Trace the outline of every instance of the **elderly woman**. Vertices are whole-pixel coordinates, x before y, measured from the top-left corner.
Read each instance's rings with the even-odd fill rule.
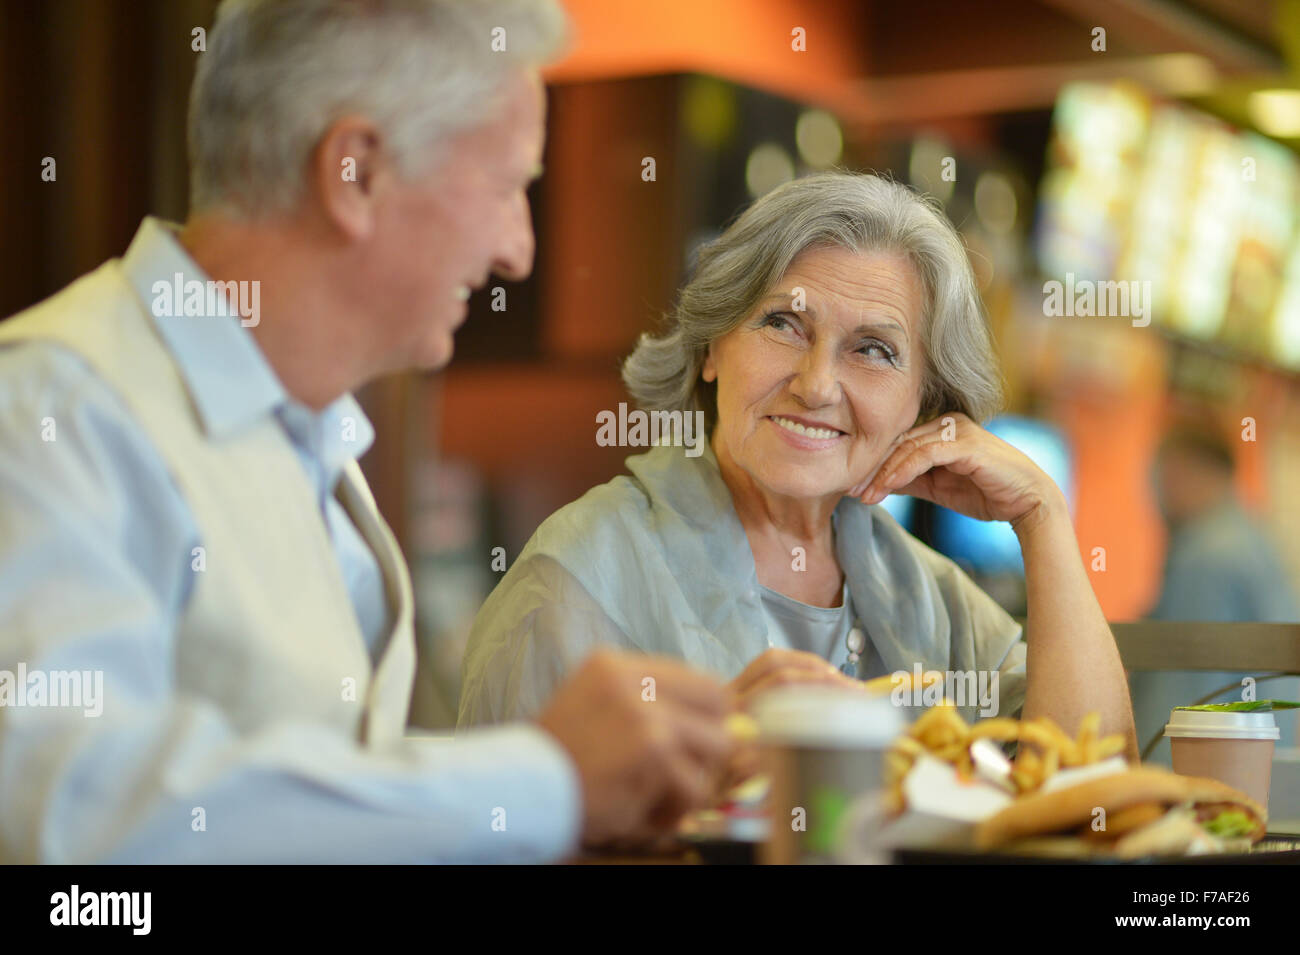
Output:
[[[663,336],[643,338],[622,369],[628,389],[644,409],[701,412],[710,438],[702,455],[668,443],[626,460],[632,475],[599,486],[546,520],[479,612],[463,667],[460,723],[466,725],[534,714],[588,650],[601,643],[676,656],[729,678],[741,705],[774,683],[845,682],[923,667],[999,689],[993,705],[967,698],[963,715],[1050,715],[1071,732],[1088,711],[1101,710],[1103,731],[1123,733],[1137,756],[1125,678],[1112,635],[1089,586],[1062,492],[1028,458],[978,426],[999,406],[998,376],[971,269],[959,237],[941,214],[903,186],[877,177],[836,172],[793,181],[761,198],[704,250]],[[1022,546],[1028,591],[1027,633],[953,564],[908,535],[878,503],[890,493],[912,494],[976,518],[1011,522]]]

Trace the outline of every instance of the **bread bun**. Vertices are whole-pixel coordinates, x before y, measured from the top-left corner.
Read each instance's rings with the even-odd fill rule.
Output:
[[[1250,814],[1258,824],[1252,840],[1263,836],[1267,814],[1261,806],[1243,793],[1217,780],[1183,776],[1155,767],[1142,767],[1089,780],[1058,790],[1032,793],[1019,799],[979,824],[975,833],[976,847],[983,849],[993,849],[1020,838],[1072,830],[1092,821],[1096,808],[1104,809],[1109,820],[1128,809],[1146,804],[1157,804],[1166,808],[1181,803],[1229,804]]]

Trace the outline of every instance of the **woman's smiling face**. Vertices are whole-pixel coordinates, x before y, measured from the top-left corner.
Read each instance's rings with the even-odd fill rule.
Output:
[[[717,422],[713,445],[768,493],[794,497],[838,496],[873,475],[896,437],[913,425],[919,412],[925,363],[920,337],[924,296],[919,276],[907,257],[896,253],[863,253],[829,245],[806,250],[793,261],[775,290],[737,327],[711,344],[702,372],[705,381],[717,381]],[[796,302],[795,289],[803,289],[804,302]]]

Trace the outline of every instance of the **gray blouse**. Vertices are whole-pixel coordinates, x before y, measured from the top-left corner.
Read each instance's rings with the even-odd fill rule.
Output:
[[[821,655],[842,664],[843,637],[820,633],[814,614],[800,631],[793,621],[800,611],[779,595],[764,600],[752,553],[708,443],[699,457],[687,457],[682,447],[662,446],[626,459],[630,473],[594,488],[545,520],[483,605],[472,628],[462,668],[459,722],[462,726],[533,717],[590,650],[601,645],[680,658],[727,681],[768,648],[805,639],[822,643]],[[845,497],[834,511],[836,557],[845,575],[848,600],[868,640],[855,675],[864,680],[904,669],[999,673],[998,713],[1010,715],[1022,707],[1026,681],[1025,650],[1021,627],[951,561],[912,538],[883,508]],[[970,723],[979,716],[974,700],[959,710]]]
[[[855,620],[847,585],[845,581],[839,606],[830,608],[809,605],[764,586],[761,586],[760,597],[764,611],[769,623],[769,637],[775,647],[813,653],[825,659],[838,668],[847,664],[849,655],[848,637]]]

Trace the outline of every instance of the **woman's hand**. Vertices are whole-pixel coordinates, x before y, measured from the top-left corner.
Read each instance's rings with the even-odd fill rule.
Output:
[[[862,689],[863,683],[845,675],[820,656],[807,652],[774,648],[766,651],[752,661],[741,673],[728,684],[737,708],[747,710],[761,693],[778,686],[802,684],[817,684]]]
[[[844,674],[818,655],[807,652],[774,648],[766,651],[752,661],[741,674],[728,684],[735,708],[745,711],[749,710],[754,700],[763,693],[776,687],[805,684],[829,686],[862,690],[863,683]],[[751,741],[737,747],[719,783],[718,793],[720,798],[733,788],[751,777],[760,770],[758,747]]]
[[[1019,530],[1022,522],[1037,523],[1051,508],[1064,507],[1064,497],[1049,477],[1023,453],[990,433],[960,412],[951,412],[903,433],[869,482],[850,490],[849,496],[860,497],[865,504],[876,504],[893,492],[919,497],[976,519],[1008,521]]]

